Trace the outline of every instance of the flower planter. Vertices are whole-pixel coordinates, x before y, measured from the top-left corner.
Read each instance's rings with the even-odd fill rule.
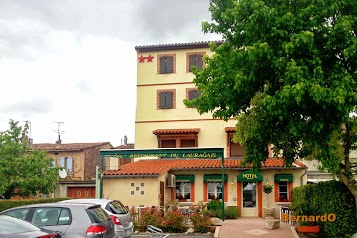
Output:
[[[305,233],[319,233],[320,231],[320,227],[319,225],[309,226],[304,226],[298,225],[297,230],[298,228],[298,232]]]
[[[267,208],[263,208],[264,213],[266,217],[273,217],[275,210],[275,208],[271,207],[265,207]]]

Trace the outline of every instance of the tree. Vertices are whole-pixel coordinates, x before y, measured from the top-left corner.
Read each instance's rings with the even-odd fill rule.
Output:
[[[28,130],[28,123],[23,128],[17,124],[19,123],[12,120],[9,121],[10,129],[2,132],[0,132],[0,175],[1,179],[0,186],[0,195],[5,198],[8,199],[15,195],[19,195],[23,197],[27,197],[30,195],[35,195],[38,193],[42,193],[46,194],[54,190],[58,176],[58,168],[52,168],[52,159],[48,157],[46,153],[39,151],[32,151],[28,146],[28,138],[27,134]]]
[[[356,142],[356,120],[351,116],[355,113],[357,99],[356,86],[357,62],[357,1],[341,0],[211,0],[210,7],[213,22],[203,22],[203,31],[222,35],[224,41],[210,44],[213,56],[205,58],[206,67],[202,70],[193,69],[195,76],[194,82],[201,93],[200,97],[191,101],[184,100],[187,106],[195,106],[199,113],[213,112],[213,118],[228,119],[233,117],[237,119],[237,130],[233,139],[246,147],[245,163],[252,163],[257,170],[268,156],[268,145],[273,145],[275,154],[284,158],[286,165],[290,165],[295,159],[313,157],[322,162],[323,166],[333,173],[337,174],[355,197],[357,207],[357,187],[352,175],[354,171],[351,162],[350,154]]]

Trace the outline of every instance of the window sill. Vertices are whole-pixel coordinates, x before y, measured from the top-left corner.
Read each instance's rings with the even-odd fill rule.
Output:
[[[290,205],[291,203],[291,201],[279,201],[275,203],[278,205]]]

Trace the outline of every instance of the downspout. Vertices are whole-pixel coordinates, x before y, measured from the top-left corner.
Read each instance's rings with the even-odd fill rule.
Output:
[[[305,169],[305,171],[301,176],[301,185],[303,185],[303,176],[307,174],[307,171],[308,167],[305,167],[304,171]]]

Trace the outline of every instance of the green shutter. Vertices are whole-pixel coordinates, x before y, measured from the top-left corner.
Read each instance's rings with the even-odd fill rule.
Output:
[[[275,174],[275,182],[293,182],[293,175],[291,174]]]
[[[220,174],[207,174],[209,175],[204,175],[204,182],[222,182],[222,175]],[[227,176],[228,175],[224,174],[224,182],[227,182],[228,180]]]
[[[188,175],[184,174],[182,175],[175,175],[176,179],[176,182],[189,182],[193,183],[194,181],[194,175]]]
[[[167,91],[166,94],[166,107],[164,108],[167,108],[172,109],[173,107],[173,92],[169,91]]]
[[[201,70],[203,67],[203,55],[202,54],[198,54],[197,56],[196,54],[196,67]]]
[[[173,73],[173,56],[167,56],[166,59],[166,73]]]
[[[164,74],[166,71],[166,57],[162,56],[161,58],[160,56],[160,74]]]
[[[263,176],[259,173],[254,173],[249,170],[248,171],[242,172],[242,173],[238,175],[237,180],[239,182],[259,182],[263,181]]]

